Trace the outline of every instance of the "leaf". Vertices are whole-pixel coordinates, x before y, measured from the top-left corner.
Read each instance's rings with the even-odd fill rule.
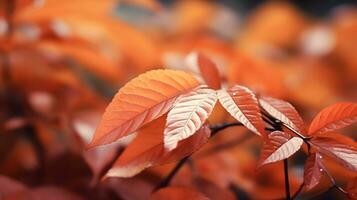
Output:
[[[263,109],[267,112],[273,117],[288,125],[293,128],[297,131],[303,134],[307,133],[306,132],[305,126],[303,121],[299,114],[293,106],[289,103],[288,102],[270,97],[260,97],[259,102]]]
[[[107,108],[103,116],[92,141],[89,147],[106,144],[113,142],[124,136],[128,135],[151,121],[161,116],[169,110],[178,96],[185,93],[198,86],[198,81],[191,75],[184,72],[172,70],[153,70],[141,75],[127,83],[123,88],[121,88]]]
[[[308,135],[323,133],[336,130],[347,126],[357,122],[357,104],[355,103],[341,102],[343,103],[337,103],[329,106],[322,110],[313,120],[309,128]]]
[[[356,171],[357,169],[357,143],[350,138],[336,133],[325,133],[327,134],[319,135],[317,136],[312,138],[311,143],[315,145],[318,149],[319,152],[323,154],[328,156],[336,161],[343,166],[351,170]]]
[[[247,87],[241,86],[237,85],[230,87],[227,91],[222,89],[218,91],[218,98],[223,107],[236,119],[253,132],[259,135],[265,135],[264,128],[264,123],[262,119],[259,107],[258,102],[253,92],[246,88]]]
[[[208,57],[204,54],[199,52],[193,52],[188,55],[186,59],[187,64],[192,70],[193,71],[199,71],[206,84],[213,89],[220,89],[221,87],[221,80],[218,69],[215,63]]]
[[[318,153],[312,153],[308,158],[306,161],[304,169],[304,187],[305,191],[311,190],[313,188],[318,184],[321,178],[323,170],[322,156]]]
[[[188,199],[197,200],[209,200],[209,198],[208,198],[201,193],[192,188],[186,187],[174,186],[170,186],[172,187],[167,187],[159,190],[152,194],[150,198],[148,199],[153,200],[184,200]]]
[[[165,148],[171,151],[172,149],[176,148],[178,142],[189,137],[197,131],[204,123],[209,116],[212,111],[217,100],[217,96],[215,91],[211,89],[201,87],[191,92],[183,95],[178,98],[173,107],[169,112],[167,118],[166,127],[164,131],[164,144]]]
[[[121,152],[126,145],[132,141],[134,135],[136,134],[132,134],[122,139],[107,145],[100,146],[84,151],[83,152],[83,156],[86,162],[92,171],[93,175],[93,182],[99,179],[107,165],[109,165],[112,161],[118,157],[118,153]],[[74,114],[73,120],[72,124],[75,132],[77,133],[80,138],[82,143],[85,144],[89,143],[95,132],[95,128],[99,122],[100,118],[100,113],[97,111],[88,111],[84,112],[78,112]]]
[[[129,144],[122,154],[117,160],[107,174],[110,177],[130,177],[136,175],[146,168],[153,166],[167,163],[177,161],[186,156],[191,154],[207,142],[210,136],[210,129],[206,126],[204,126],[200,129],[192,136],[179,142],[177,148],[169,152],[165,150],[163,142],[163,133],[165,126],[165,122],[166,116],[163,116],[152,122],[142,129],[138,131],[138,135],[131,144]]]
[[[270,163],[279,161],[288,158],[292,155],[299,150],[303,143],[302,139],[298,137],[291,137],[290,134],[283,132],[279,131],[275,131],[268,135],[268,139],[264,142],[262,151],[260,156],[259,165],[260,166]]]

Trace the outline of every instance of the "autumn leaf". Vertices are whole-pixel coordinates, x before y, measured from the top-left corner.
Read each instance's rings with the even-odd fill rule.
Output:
[[[166,125],[164,132],[164,143],[165,147],[169,150],[176,148],[178,142],[189,137],[197,131],[204,123],[209,116],[213,109],[217,99],[216,91],[203,87],[201,87],[189,93],[183,95],[179,97],[168,114]]]
[[[323,172],[323,168],[322,157],[319,153],[312,153],[308,158],[305,163],[304,172],[304,190],[308,191],[315,187],[320,181]]]
[[[265,135],[264,128],[264,123],[261,117],[260,111],[259,107],[258,102],[253,92],[247,88],[243,86],[237,85],[230,87],[227,91],[222,89],[218,91],[218,97],[220,102],[223,106],[234,118],[240,122],[250,130],[258,135]]]
[[[261,166],[270,163],[279,161],[288,158],[293,155],[293,154],[299,150],[303,143],[302,139],[298,137],[291,137],[290,134],[284,132],[278,131],[274,131],[268,135],[268,139],[264,142],[262,151],[260,157],[259,162],[259,166]]]
[[[221,80],[218,69],[215,63],[208,57],[204,54],[199,52],[193,52],[188,55],[186,59],[187,65],[193,70],[191,71],[195,71],[199,72],[202,77],[207,85],[213,89],[220,89],[221,87]]]
[[[153,200],[185,200],[189,199],[196,200],[209,200],[209,198],[208,198],[201,193],[192,188],[175,186],[171,186],[173,187],[169,187],[161,189],[152,194],[150,198],[148,199]]]
[[[197,87],[199,83],[192,75],[184,72],[172,70],[152,70],[137,77],[129,82],[122,88],[121,88],[107,108],[97,129],[93,139],[89,147],[111,143],[133,132],[153,120],[161,116],[169,110],[178,96],[187,92]]]
[[[137,137],[134,140],[125,150],[117,160],[107,174],[110,177],[130,177],[137,174],[146,168],[156,165],[165,164],[171,162],[177,161],[194,152],[207,142],[210,135],[210,129],[206,126],[204,126],[200,129],[192,136],[179,142],[177,147],[173,150],[169,152],[165,149],[163,141],[163,133],[165,126],[166,115],[150,123],[142,129],[138,131]]]
[[[313,120],[309,128],[308,134],[310,135],[323,133],[336,130],[347,126],[357,122],[357,103],[342,102],[341,103],[337,103],[329,106],[321,111],[320,112]]]
[[[333,159],[339,163],[343,166],[351,170],[356,171],[357,169],[357,143],[350,138],[340,134],[332,133],[325,133],[327,134],[319,135],[317,136],[312,138],[311,143],[315,145],[320,153],[329,157]]]
[[[299,114],[293,106],[289,103],[288,102],[270,97],[261,97],[260,99],[259,97],[259,102],[263,109],[273,117],[288,125],[293,128],[297,131],[303,134],[307,133],[306,132],[305,126],[303,121]]]

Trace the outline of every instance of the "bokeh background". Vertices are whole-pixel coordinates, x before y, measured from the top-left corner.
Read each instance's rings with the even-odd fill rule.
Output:
[[[106,106],[119,88],[132,78],[151,69],[166,68],[192,71],[187,62],[187,55],[195,51],[203,52],[217,63],[224,86],[236,84],[246,85],[257,93],[284,99],[292,103],[302,115],[307,125],[322,108],[339,101],[357,101],[357,16],[356,1],[322,0],[273,1],[185,0],[120,0],[0,0],[0,59],[1,63],[0,86],[0,197],[23,199],[40,197],[47,199],[54,196],[65,199],[147,199],[153,188],[172,168],[173,164],[153,167],[132,178],[112,178],[95,185],[103,171],[108,165],[129,142],[123,141],[98,149],[84,151]],[[281,163],[270,165],[259,170],[255,168],[262,141],[254,137],[246,139],[247,131],[242,128],[231,128],[216,136],[198,152],[194,154],[192,164],[184,167],[171,184],[194,187],[213,199],[276,199],[283,199],[285,194]],[[316,189],[300,196],[299,199],[347,199],[334,189],[324,193],[329,188],[329,181],[324,179]],[[290,161],[292,191],[296,191],[302,180],[305,155],[299,152]],[[330,161],[325,161],[340,185],[344,186],[357,173],[346,170]],[[213,124],[234,120],[219,106],[208,121]],[[356,126],[341,130],[342,133],[355,138]]]

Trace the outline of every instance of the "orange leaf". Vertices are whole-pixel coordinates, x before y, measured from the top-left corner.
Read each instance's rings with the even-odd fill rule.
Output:
[[[319,152],[323,154],[328,156],[336,161],[343,166],[351,170],[356,171],[357,171],[357,143],[350,138],[342,135],[341,134],[331,133],[325,133],[327,134],[319,135],[317,136],[312,138],[311,143],[312,143],[317,147]]]
[[[121,88],[107,108],[97,129],[93,139],[89,147],[111,143],[133,132],[153,120],[161,116],[169,110],[178,96],[187,92],[199,85],[198,81],[191,75],[184,72],[172,70],[153,70],[141,75],[127,83],[123,88]]]
[[[329,106],[321,111],[320,112],[314,119],[311,124],[309,128],[308,134],[312,135],[313,134],[317,134],[336,130],[347,126],[357,122],[357,104],[355,103],[341,102],[343,103],[337,103]]]
[[[304,189],[307,191],[315,187],[320,181],[320,179],[322,175],[323,169],[322,156],[318,153],[314,153],[310,155],[306,161],[304,171]]]
[[[175,186],[173,187],[169,187],[161,189],[151,195],[150,200],[186,200],[190,199],[195,200],[209,200],[209,198],[208,198],[201,193],[193,189],[194,188],[182,187]]]
[[[292,155],[297,151],[299,150],[303,143],[302,139],[298,137],[291,137],[290,134],[283,132],[279,131],[275,131],[268,135],[268,139],[264,142],[262,151],[260,156],[259,165],[260,166],[270,163],[279,161],[288,158]]]
[[[165,126],[165,122],[166,116],[164,116],[150,123],[149,125],[138,131],[138,135],[131,144],[130,143],[123,153],[108,172],[107,176],[128,177],[134,176],[146,168],[160,164],[164,164],[179,160],[199,149],[202,145],[206,143],[210,135],[210,129],[206,126],[204,126],[193,135],[190,137],[179,142],[177,148],[170,152],[166,151],[163,142],[163,133]]]
[[[217,66],[211,59],[204,54],[199,52],[200,53],[193,53],[189,54],[186,59],[188,66],[192,68],[193,71],[199,71],[206,84],[213,89],[220,89],[221,87],[221,80]]]
[[[305,126],[303,121],[299,114],[293,106],[289,103],[288,102],[270,97],[263,97],[259,99],[260,106],[261,105],[265,111],[275,118],[288,125],[293,128],[297,131],[303,134],[307,133],[306,132]]]
[[[222,89],[218,91],[218,97],[220,102],[223,106],[231,115],[245,126],[250,130],[259,135],[265,135],[264,128],[265,126],[263,120],[262,120],[258,102],[257,99],[252,91],[245,87],[237,85],[231,87],[226,91]]]

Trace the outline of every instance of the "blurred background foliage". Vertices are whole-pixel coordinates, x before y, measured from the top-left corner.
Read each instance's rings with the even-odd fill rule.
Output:
[[[115,92],[129,80],[143,72],[158,68],[170,68],[191,71],[186,62],[186,56],[193,51],[200,51],[210,56],[219,66],[221,76],[225,85],[240,84],[247,86],[259,94],[265,94],[284,99],[292,103],[302,115],[307,125],[317,112],[329,104],[339,101],[357,101],[357,14],[356,1],[321,0],[267,1],[248,0],[244,1],[176,0],[124,0],[120,1],[110,0],[0,0],[0,56],[1,65],[0,88],[0,165],[1,181],[8,184],[8,177],[21,182],[27,186],[15,187],[22,192],[15,194],[23,199],[30,196],[56,194],[60,197],[65,194],[80,199],[146,199],[152,189],[169,171],[174,165],[166,165],[152,168],[133,178],[128,179],[112,178],[93,186],[107,165],[127,144],[124,140],[110,147],[84,152],[84,148],[92,136],[103,111]],[[214,199],[234,199],[237,195],[243,199],[280,199],[284,197],[284,181],[281,162],[256,171],[255,166],[261,143],[256,137],[241,141],[247,132],[241,128],[231,128],[214,138],[201,150],[195,154],[192,166],[185,166],[174,180],[173,184],[194,187]],[[304,153],[295,156],[291,165],[291,184],[294,192],[302,180]],[[334,190],[316,197],[328,188],[328,181],[324,179],[317,189],[299,198],[330,199],[342,199],[345,197]],[[328,161],[329,167],[342,186],[357,173],[346,170]],[[216,107],[210,122],[214,124],[232,120],[221,107]],[[353,128],[342,130],[346,134],[356,138]],[[7,190],[0,187],[0,197],[10,195]]]

